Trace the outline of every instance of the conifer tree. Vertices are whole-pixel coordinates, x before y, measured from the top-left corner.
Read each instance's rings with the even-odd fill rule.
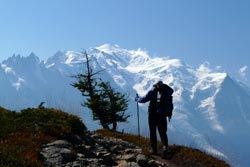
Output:
[[[85,52],[83,52],[86,58],[86,71],[84,74],[80,73],[74,76],[72,76],[78,80],[70,85],[76,88],[81,92],[83,96],[87,97],[85,102],[82,105],[91,109],[93,116],[93,120],[99,120],[102,127],[106,129],[110,129],[109,125],[113,124],[112,130],[117,130],[117,122],[126,122],[129,115],[125,115],[125,111],[128,107],[128,97],[126,97],[126,94],[122,94],[111,87],[109,82],[102,82],[101,79],[96,77],[101,71],[94,72],[90,65],[90,59],[89,55]]]
[[[109,82],[101,82],[99,85],[101,89],[100,93],[100,97],[102,97],[103,109],[104,112],[105,110],[105,115],[103,115],[105,122],[109,125],[113,124],[112,125],[112,130],[116,131],[118,122],[126,122],[128,117],[130,117],[130,115],[126,115],[125,112],[127,110],[128,106],[128,96],[125,95],[127,94],[122,94],[122,93],[117,91],[113,88],[111,86]]]
[[[71,85],[79,90],[82,94],[82,96],[86,96],[91,98],[94,97],[95,91],[97,84],[98,77],[97,79],[96,76],[96,75],[100,73],[102,71],[93,72],[93,70],[90,65],[90,61],[91,61],[89,56],[86,52],[82,52],[83,55],[85,55],[86,61],[86,71],[83,75],[83,73],[78,73],[77,75],[73,76],[74,79],[75,77],[78,81],[71,84]]]
[[[85,52],[81,53],[85,56],[86,60],[85,65],[86,63],[86,72],[84,73],[79,73],[76,75],[72,76],[72,77],[77,79],[77,81],[71,84],[71,85],[79,90],[82,94],[82,96],[87,97],[86,101],[82,103],[83,108],[84,107],[88,107],[92,112],[94,121],[95,120],[99,120],[100,117],[97,114],[100,109],[100,103],[101,103],[100,99],[97,95],[97,87],[99,78],[96,77],[101,71],[94,72],[90,65],[90,60],[91,62],[90,56]],[[107,128],[103,122],[104,121],[100,120],[101,125],[105,128]]]

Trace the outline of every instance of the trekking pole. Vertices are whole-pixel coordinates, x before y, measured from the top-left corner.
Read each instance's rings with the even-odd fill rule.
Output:
[[[140,138],[140,128],[139,115],[139,105],[137,101],[137,115],[138,129],[138,135]],[[137,99],[139,97],[137,92],[136,95]]]

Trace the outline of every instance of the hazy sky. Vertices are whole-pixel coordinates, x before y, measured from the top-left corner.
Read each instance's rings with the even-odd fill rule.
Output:
[[[197,66],[205,61],[210,62],[211,66],[215,66],[220,65],[228,71],[232,71],[244,66],[244,71],[249,70],[250,62],[250,0],[0,0],[0,62],[14,54],[19,54],[26,56],[33,52],[43,60],[51,56],[58,50],[72,50],[79,51],[107,43],[112,44],[118,44],[121,48],[132,49],[141,48],[147,50],[149,54],[181,59],[188,64]]]

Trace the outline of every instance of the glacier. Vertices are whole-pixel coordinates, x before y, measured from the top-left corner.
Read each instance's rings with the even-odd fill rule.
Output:
[[[225,72],[221,72],[216,69],[210,69],[206,63],[202,64],[197,68],[191,66],[180,60],[167,57],[161,57],[151,56],[145,51],[141,49],[134,50],[130,50],[122,48],[117,45],[104,44],[104,45],[86,50],[87,54],[91,56],[91,66],[96,71],[102,70],[100,77],[104,80],[109,81],[113,87],[122,92],[128,94],[130,99],[128,112],[131,116],[127,123],[122,123],[118,125],[119,129],[129,133],[137,134],[137,125],[136,104],[134,100],[136,93],[143,95],[150,89],[154,83],[160,80],[168,84],[175,90],[174,95],[174,113],[171,121],[168,126],[169,144],[179,144],[197,148],[225,160],[233,166],[245,167],[250,165],[249,154],[250,156],[250,146],[249,142],[250,136],[250,88],[232,78]],[[72,76],[85,71],[85,57],[81,52],[73,51],[58,51],[57,53],[46,60],[41,60],[33,53],[26,57],[15,55],[0,63],[0,79],[1,83],[0,92],[0,106],[17,111],[29,107],[37,107],[41,102],[45,102],[46,107],[54,107],[80,116],[90,130],[101,128],[98,121],[92,121],[92,114],[88,109],[80,106],[84,99],[81,95],[81,93],[70,85],[75,81]],[[149,136],[147,120],[147,104],[139,104],[141,135]]]

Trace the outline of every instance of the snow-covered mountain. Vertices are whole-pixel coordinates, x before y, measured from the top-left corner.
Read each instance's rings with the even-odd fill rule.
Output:
[[[250,89],[234,80],[226,73],[210,69],[204,63],[198,68],[194,68],[177,59],[173,59],[161,57],[152,57],[142,50],[128,50],[116,46],[106,44],[99,47],[88,49],[87,53],[92,56],[91,62],[92,67],[97,71],[104,69],[100,77],[104,80],[110,81],[112,85],[120,91],[130,94],[130,102],[128,112],[131,116],[128,123],[119,124],[119,128],[131,133],[137,133],[136,103],[134,101],[135,94],[144,95],[152,86],[156,81],[161,80],[169,85],[175,90],[174,97],[174,113],[168,129],[169,139],[171,144],[180,144],[198,148],[223,159],[235,166],[250,166],[250,145],[249,141],[250,137]],[[93,122],[91,112],[81,106],[83,98],[80,92],[71,86],[70,84],[75,81],[71,76],[76,74],[85,70],[85,57],[82,53],[71,51],[63,52],[58,52],[46,61],[42,61],[33,53],[27,57],[23,57],[19,55],[14,55],[0,64],[0,106],[14,110],[18,110],[28,107],[37,107],[43,100],[47,107],[55,107],[81,116],[83,120],[90,130],[95,129],[99,127],[98,122]],[[141,132],[144,136],[148,136],[147,113],[147,104],[140,104],[140,116]]]

